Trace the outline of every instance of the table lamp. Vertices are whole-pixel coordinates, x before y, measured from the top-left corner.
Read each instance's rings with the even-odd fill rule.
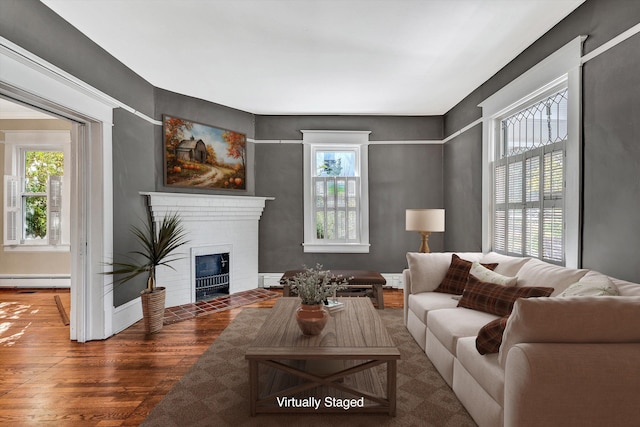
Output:
[[[416,231],[421,235],[422,240],[419,252],[424,253],[429,253],[428,239],[431,232],[445,232],[445,209],[406,209],[406,231]]]

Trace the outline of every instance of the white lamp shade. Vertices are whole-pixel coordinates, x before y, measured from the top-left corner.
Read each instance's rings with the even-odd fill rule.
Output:
[[[445,209],[406,209],[406,231],[445,232]]]

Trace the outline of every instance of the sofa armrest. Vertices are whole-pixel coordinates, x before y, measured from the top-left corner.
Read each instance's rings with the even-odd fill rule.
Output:
[[[408,299],[411,292],[411,275],[409,269],[404,269],[402,273],[403,275],[403,294],[404,302],[403,306],[404,314],[404,324],[407,325],[408,307]]]
[[[504,368],[507,356],[513,346],[522,343],[640,343],[640,301],[640,297],[592,296],[594,297],[540,298],[517,299],[504,332],[499,354],[499,362]]]
[[[512,347],[508,353],[505,370],[504,427],[531,427],[556,425],[565,427],[614,425],[619,426],[636,426],[638,422],[640,402],[640,343],[568,344],[540,343],[521,343]]]

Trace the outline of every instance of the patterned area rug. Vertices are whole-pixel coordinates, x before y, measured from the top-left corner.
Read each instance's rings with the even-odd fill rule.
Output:
[[[245,350],[253,340],[271,309],[264,308],[245,308],[231,323],[191,369],[155,408],[142,425],[151,427],[166,426],[271,426],[293,425],[309,427],[322,426],[427,426],[442,427],[475,426],[474,422],[403,325],[401,309],[387,309],[378,311],[401,352],[401,359],[398,364],[397,417],[391,417],[385,414],[359,414],[355,413],[335,414],[261,414],[251,418],[249,411],[248,363],[244,358]]]

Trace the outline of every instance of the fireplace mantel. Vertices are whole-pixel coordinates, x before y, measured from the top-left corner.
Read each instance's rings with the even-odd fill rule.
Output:
[[[191,257],[201,248],[225,244],[231,247],[231,275],[230,294],[258,287],[258,224],[267,200],[275,200],[271,197],[237,196],[179,193],[147,192],[140,192],[147,198],[154,222],[159,222],[168,214],[178,213],[187,232],[188,244],[181,248],[184,257],[172,264],[176,271],[166,267],[157,269],[158,286],[164,286],[167,290],[166,303],[168,307],[195,302],[194,285],[194,275]]]
[[[210,218],[234,220],[245,220],[250,219],[259,220],[267,200],[274,200],[274,197],[234,196],[179,193],[149,192],[141,192],[140,194],[148,197],[154,218],[162,217],[167,213],[180,212],[183,221],[205,221]]]

